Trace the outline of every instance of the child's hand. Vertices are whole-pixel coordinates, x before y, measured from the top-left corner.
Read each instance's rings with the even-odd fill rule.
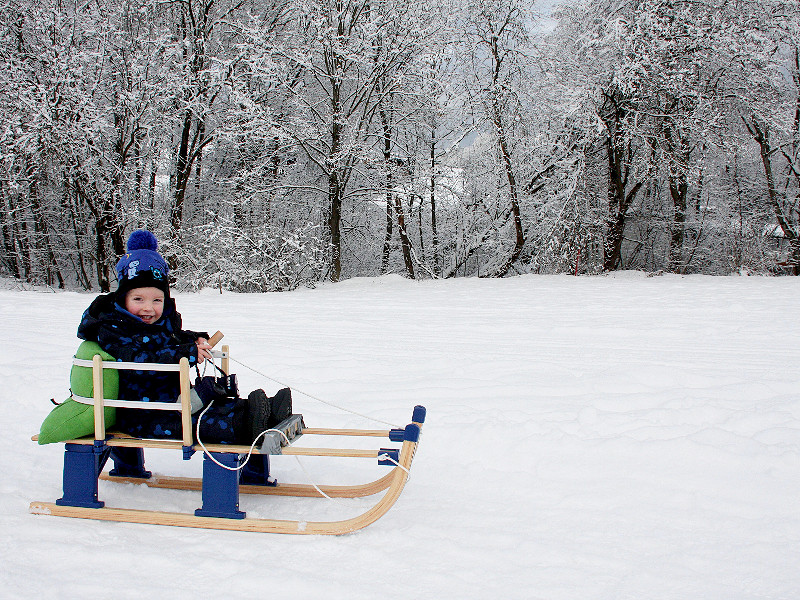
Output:
[[[196,344],[198,349],[198,364],[202,364],[206,359],[212,360],[211,349],[212,348],[209,344],[207,339],[201,337],[196,340]]]

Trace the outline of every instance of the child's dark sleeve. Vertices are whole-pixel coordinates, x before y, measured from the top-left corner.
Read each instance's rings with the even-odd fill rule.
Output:
[[[211,337],[208,332],[197,332],[189,330],[183,330],[184,335],[185,334],[193,340],[197,340],[199,338],[205,338],[207,341]]]

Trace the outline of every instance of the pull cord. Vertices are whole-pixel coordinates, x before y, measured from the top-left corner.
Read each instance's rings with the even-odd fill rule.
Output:
[[[292,391],[303,395],[319,402],[337,409],[371,421],[387,425],[392,428],[402,429],[402,426],[367,415],[322,399],[314,395],[296,388],[280,381],[232,357],[229,357],[230,360],[251,371],[283,387],[290,387]]]

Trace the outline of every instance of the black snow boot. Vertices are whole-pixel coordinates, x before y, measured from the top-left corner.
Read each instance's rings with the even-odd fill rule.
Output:
[[[270,412],[269,423],[270,427],[274,427],[292,415],[292,404],[291,391],[288,387],[278,391],[270,400]]]
[[[248,402],[250,425],[250,438],[251,442],[262,432],[270,428],[270,421],[271,407],[270,400],[262,389],[258,389],[251,392],[248,396]]]

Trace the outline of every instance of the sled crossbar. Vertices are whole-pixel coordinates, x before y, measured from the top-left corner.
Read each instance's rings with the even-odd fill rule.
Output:
[[[195,444],[192,435],[188,360],[184,358],[179,365],[157,365],[153,363],[126,363],[105,361],[97,354],[92,361],[75,362],[93,369],[93,398],[87,399],[94,405],[95,435],[64,442],[63,496],[55,502],[31,502],[30,513],[69,517],[175,526],[293,534],[344,534],[363,528],[384,515],[396,501],[405,486],[426,414],[423,406],[414,407],[411,423],[404,428],[385,430],[314,428],[305,427],[301,415],[293,415],[275,427],[276,431],[267,434],[261,446],[242,468],[244,456],[250,454],[250,446],[223,444]],[[170,403],[170,409],[181,411],[183,430],[181,440],[135,438],[121,433],[105,431],[104,408],[118,401],[103,399],[103,372],[104,368],[179,371],[181,394],[180,402]],[[281,496],[357,498],[381,493],[385,493],[373,507],[358,516],[340,521],[322,522],[247,518],[245,512],[239,509],[239,494],[277,495]],[[340,486],[332,485],[280,484],[269,476],[269,457],[277,454],[314,457],[361,458],[377,459],[379,464],[393,467],[385,476],[364,484]],[[202,491],[202,506],[191,514],[106,507],[99,497],[99,480],[112,482],[144,484],[148,487]],[[144,448],[181,450],[184,459],[189,460],[194,453],[202,451],[204,455],[202,479],[154,475],[144,468]],[[401,443],[400,448],[365,449],[297,447],[291,443],[302,435],[380,437]],[[152,409],[156,403],[124,401],[124,408]],[[228,372],[229,348],[222,346],[222,370]],[[102,471],[109,457],[116,467],[106,474]]]
[[[290,447],[283,448],[278,452],[270,453],[275,454],[302,456],[317,456],[367,458],[378,458],[381,454],[381,450],[334,448]],[[121,434],[110,432],[104,444],[110,448],[122,448],[183,449],[183,444],[179,440],[159,439],[140,439]],[[205,449],[210,452],[215,453],[246,454],[250,451],[250,446],[204,443]],[[94,446],[95,440],[91,438],[81,438],[64,442],[68,444]],[[203,448],[198,444],[191,447],[192,452],[198,451],[202,452]],[[35,435],[31,439],[36,442],[39,436]]]

